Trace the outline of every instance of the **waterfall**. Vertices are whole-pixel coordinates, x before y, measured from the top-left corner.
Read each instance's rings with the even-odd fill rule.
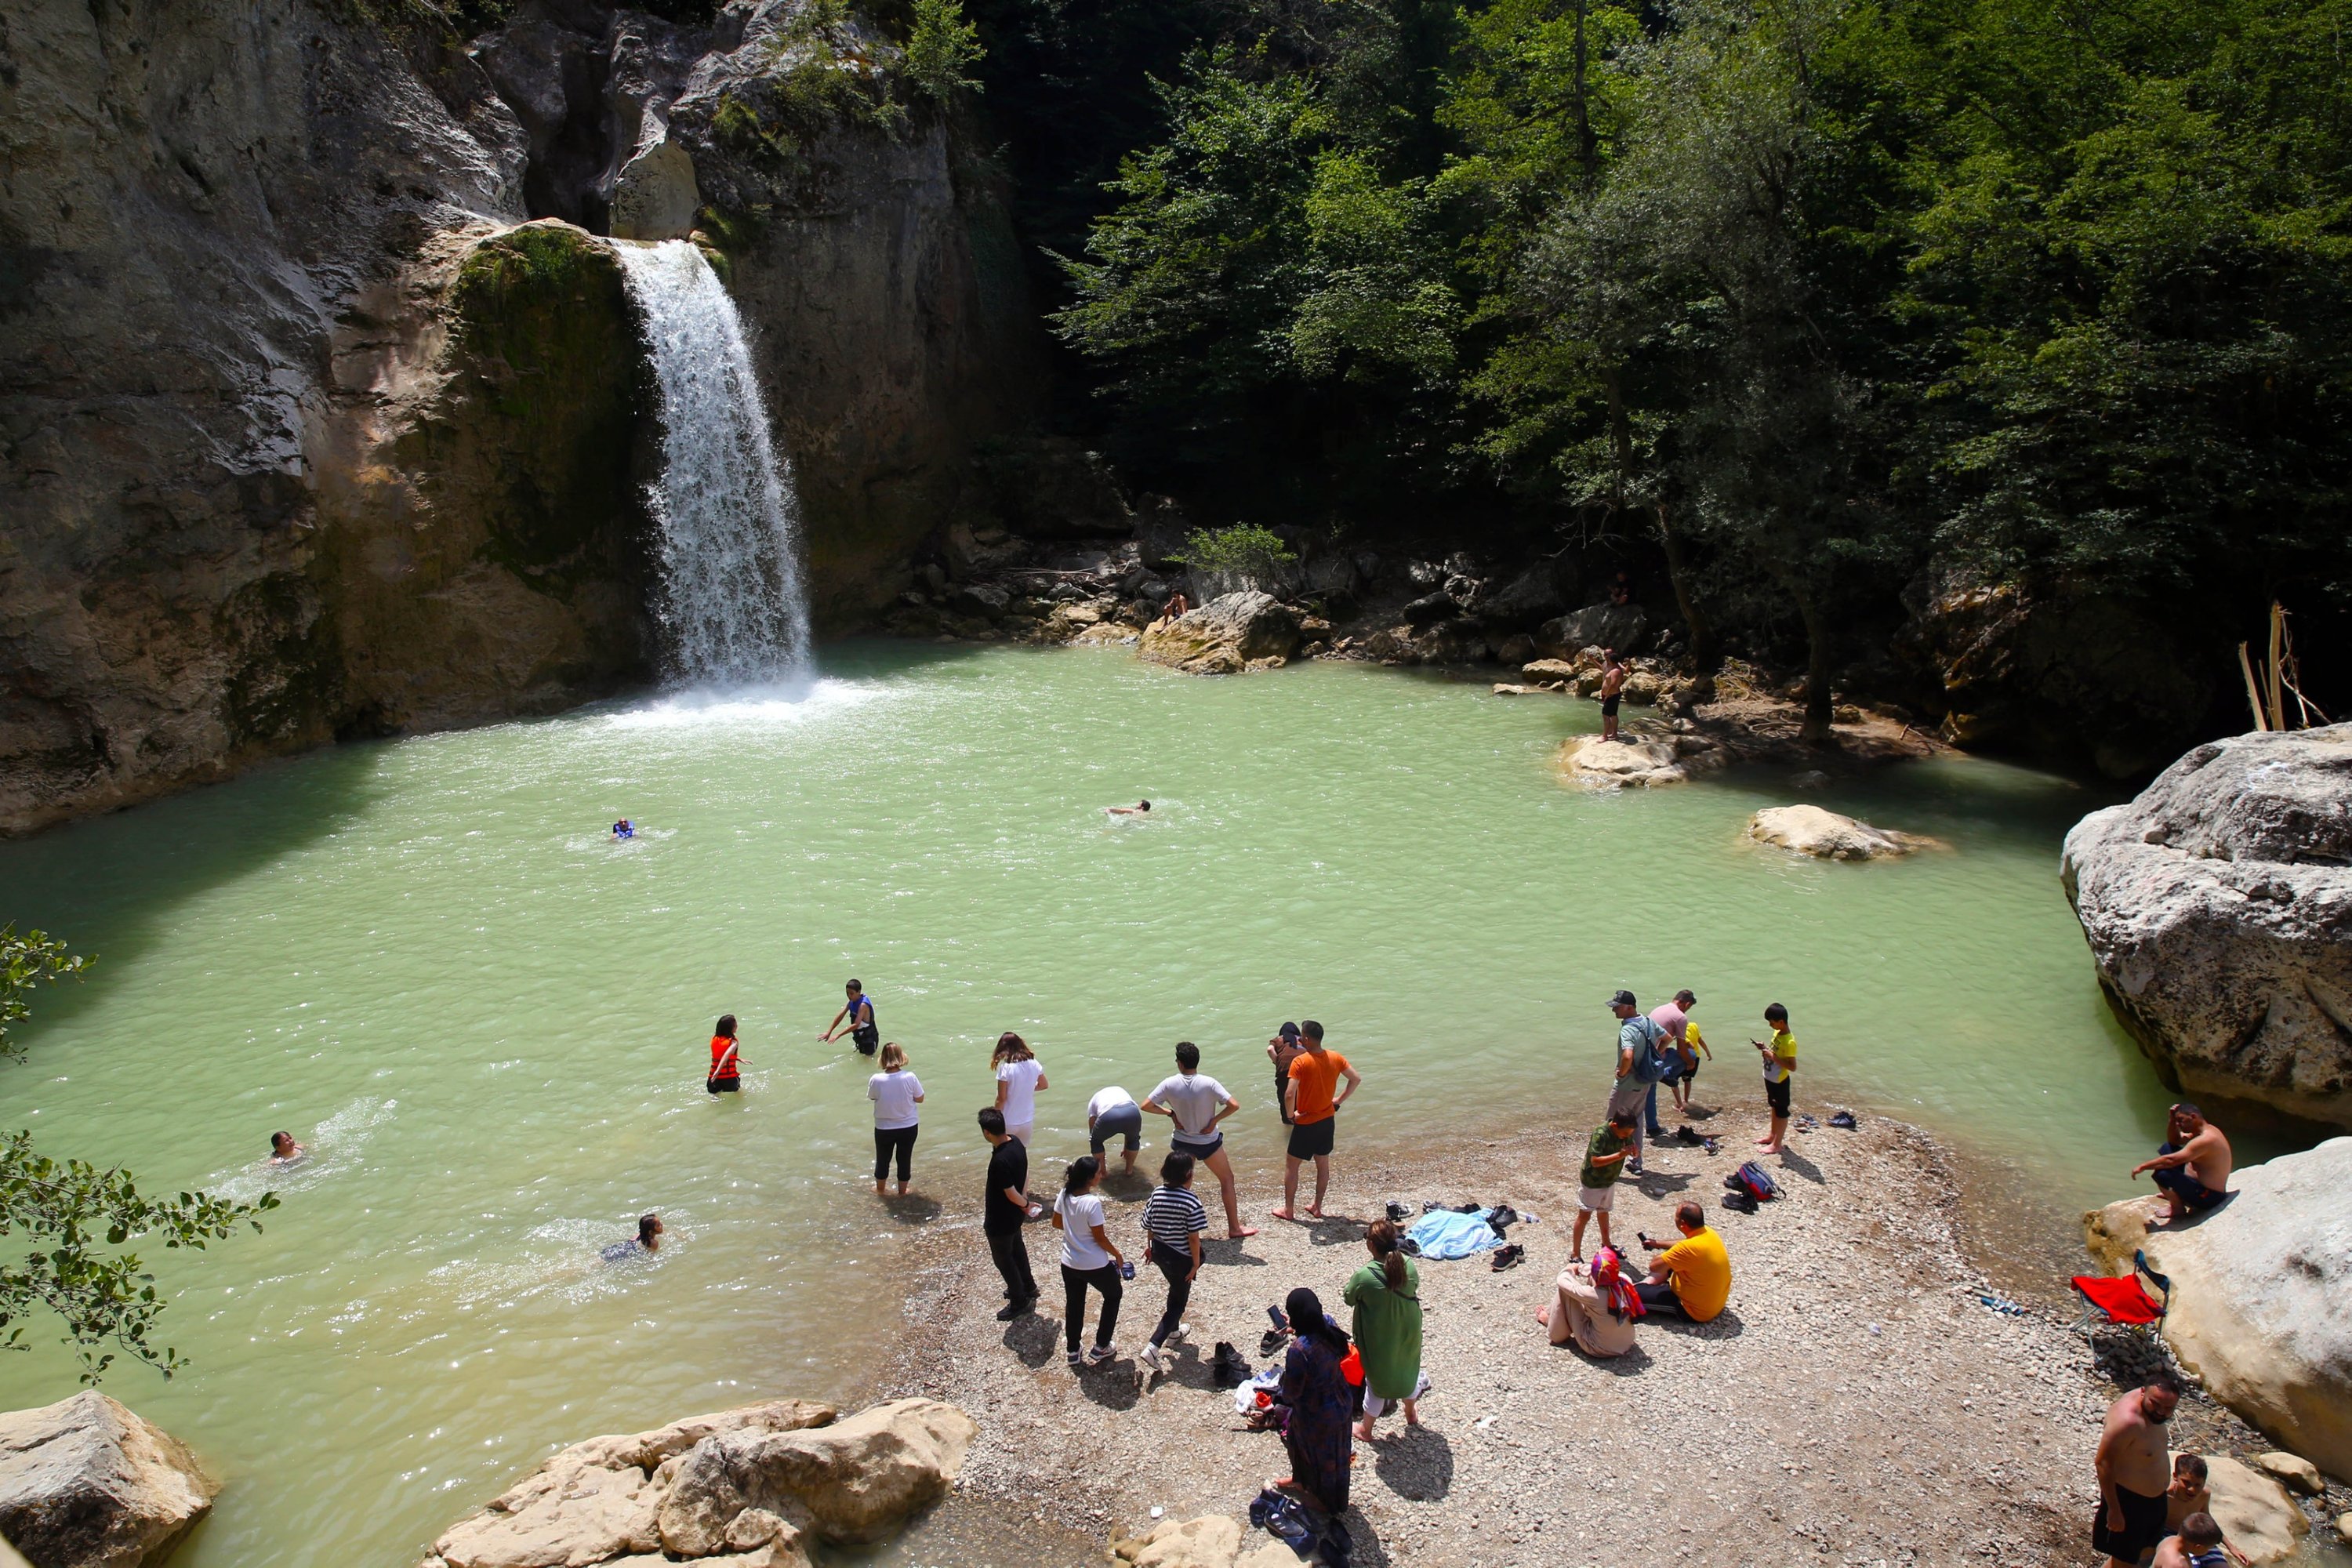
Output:
[[[628,290],[638,309],[660,395],[663,472],[647,495],[657,529],[661,573],[655,608],[662,630],[664,674],[680,682],[740,684],[789,679],[806,670],[809,636],[798,555],[799,511],[788,464],[775,450],[737,309],[698,246],[673,239],[654,245],[615,244]]]

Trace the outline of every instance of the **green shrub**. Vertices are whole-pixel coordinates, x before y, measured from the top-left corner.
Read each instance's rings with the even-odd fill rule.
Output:
[[[1172,557],[1195,571],[1257,575],[1270,574],[1275,569],[1297,558],[1271,530],[1254,524],[1238,524],[1217,530],[1195,529],[1189,536],[1183,550]]]
[[[904,51],[903,70],[916,91],[938,102],[946,103],[959,89],[981,89],[982,82],[964,72],[984,55],[976,25],[964,18],[960,0],[915,0],[913,19]]]

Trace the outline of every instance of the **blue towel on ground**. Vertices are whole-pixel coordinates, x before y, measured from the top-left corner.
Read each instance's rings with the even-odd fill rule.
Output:
[[[1419,1247],[1421,1258],[1433,1260],[1455,1260],[1502,1245],[1502,1238],[1486,1221],[1491,1209],[1483,1209],[1472,1215],[1440,1210],[1425,1214],[1409,1227],[1406,1235]]]

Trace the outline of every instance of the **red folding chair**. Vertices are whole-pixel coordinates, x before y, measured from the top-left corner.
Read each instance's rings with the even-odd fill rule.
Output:
[[[2117,1277],[2074,1277],[2071,1284],[2084,1303],[2074,1327],[2077,1331],[2088,1332],[2100,1322],[2138,1329],[2160,1328],[2168,1307],[2170,1279],[2151,1269],[2143,1250],[2135,1250],[2133,1273]],[[2153,1298],[2140,1281],[2143,1276],[2162,1293]]]

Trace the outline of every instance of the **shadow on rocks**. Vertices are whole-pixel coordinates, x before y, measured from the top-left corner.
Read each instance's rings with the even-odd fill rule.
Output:
[[[1310,1245],[1319,1247],[1344,1244],[1360,1245],[1370,1222],[1349,1216],[1334,1215],[1327,1215],[1320,1218],[1304,1222],[1308,1229]]]
[[[1454,1472],[1454,1458],[1448,1439],[1426,1426],[1404,1428],[1401,1437],[1371,1444],[1374,1455],[1373,1469],[1381,1482],[1398,1496],[1411,1501],[1442,1501],[1450,1492]],[[1369,1526],[1359,1523],[1351,1510],[1351,1531],[1360,1549],[1370,1534]]]
[[[893,1219],[903,1225],[927,1224],[938,1218],[944,1207],[938,1200],[918,1194],[885,1195],[881,1200],[886,1210]]]
[[[1782,1167],[1818,1185],[1826,1185],[1826,1179],[1817,1165],[1791,1150],[1783,1150],[1781,1156]]]
[[[1251,1254],[1245,1250],[1248,1242],[1244,1239],[1213,1238],[1204,1236],[1202,1242],[1202,1265],[1256,1267],[1266,1267],[1266,1259]]]
[[[1650,1169],[1633,1178],[1634,1184],[1646,1197],[1660,1198],[1687,1191],[1696,1178],[1696,1173],[1667,1173]]]
[[[1042,1368],[1054,1359],[1059,1349],[1059,1325],[1055,1320],[1033,1311],[1027,1316],[1015,1320],[1006,1327],[1002,1342],[1024,1365],[1033,1370]]]
[[[1134,1407],[1140,1396],[1137,1375],[1139,1366],[1131,1356],[1123,1356],[1099,1366],[1091,1366],[1072,1374],[1085,1398],[1101,1407],[1112,1411],[1125,1411]]]
[[[1744,1331],[1744,1323],[1735,1310],[1727,1307],[1717,1317],[1705,1323],[1695,1323],[1686,1319],[1654,1313],[1642,1320],[1644,1327],[1672,1332],[1681,1336],[1707,1340],[1727,1340],[1738,1337]]]

